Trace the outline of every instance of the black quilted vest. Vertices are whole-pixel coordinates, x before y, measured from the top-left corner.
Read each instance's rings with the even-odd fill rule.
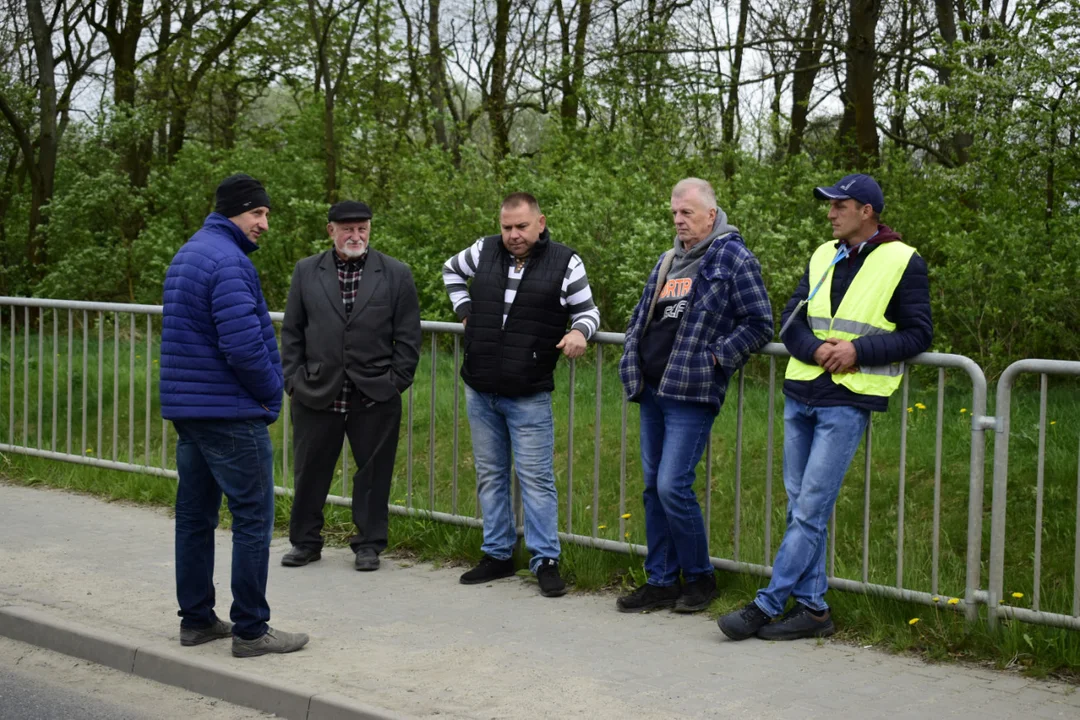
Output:
[[[465,332],[465,355],[461,373],[463,380],[476,391],[509,396],[523,396],[554,389],[553,373],[561,351],[555,347],[565,334],[570,314],[560,301],[563,281],[573,252],[570,248],[551,240],[546,228],[532,249],[504,328],[503,323],[504,298],[512,256],[505,248],[499,235],[487,237],[470,287],[471,309]]]

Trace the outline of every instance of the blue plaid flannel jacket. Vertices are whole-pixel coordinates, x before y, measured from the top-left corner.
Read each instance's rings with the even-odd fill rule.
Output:
[[[715,239],[703,258],[691,294],[688,311],[684,316],[658,390],[658,396],[680,401],[708,403],[719,410],[723,403],[729,378],[743,366],[751,354],[765,345],[773,335],[774,327],[771,305],[761,275],[759,262],[736,232]],[[639,302],[632,314],[626,331],[624,353],[620,362],[620,376],[628,397],[634,401],[641,392],[644,383],[638,346],[645,328],[646,316],[656,288],[662,256],[651,272]]]

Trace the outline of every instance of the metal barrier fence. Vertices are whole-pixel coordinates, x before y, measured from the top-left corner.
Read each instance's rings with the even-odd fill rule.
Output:
[[[1047,415],[1048,376],[1080,376],[1080,362],[1030,359],[1013,362],[1003,373],[997,384],[995,457],[994,461],[988,607],[988,621],[993,627],[1001,616],[1080,630],[1080,451],[1078,455],[1077,490],[1074,539],[1072,603],[1071,615],[1045,611],[1040,608],[1042,583],[1042,549],[1044,505],[1045,467],[1048,422]],[[1006,513],[1007,509],[1012,390],[1018,377],[1026,373],[1038,373],[1040,377],[1040,397],[1033,553],[1030,557],[1033,567],[1031,609],[1000,604],[1005,599],[1004,574],[1006,547]]]
[[[871,479],[884,474],[872,467],[876,434],[895,430],[879,418],[868,427],[863,451],[861,560],[838,569],[836,515],[831,519],[828,570],[830,586],[845,591],[873,594],[965,612],[970,621],[978,618],[978,605],[987,604],[991,623],[1001,614],[1031,622],[1080,628],[1080,611],[1074,598],[1073,616],[1042,612],[1037,608],[1001,608],[1005,475],[1007,460],[1009,387],[1004,378],[998,389],[1004,420],[986,416],[987,387],[984,373],[972,359],[952,354],[926,353],[909,361],[900,395],[899,434],[898,455],[895,470],[896,507],[872,513],[872,501],[891,498],[893,487],[878,489]],[[0,350],[7,329],[10,349],[7,384],[7,438],[0,437],[0,451],[118,470],[176,478],[169,462],[170,429],[165,420],[155,429],[155,318],[163,312],[159,306],[0,297]],[[473,489],[471,476],[459,483],[460,429],[468,429],[461,416],[459,367],[461,324],[423,321],[430,343],[427,418],[427,494],[416,475],[415,420],[426,408],[416,406],[415,394],[426,383],[420,372],[406,396],[404,496],[391,504],[391,513],[480,528],[478,505],[470,516],[458,498]],[[716,524],[713,505],[715,439],[710,437],[704,462],[703,507],[711,538],[730,538],[730,551],[711,559],[718,569],[770,576],[774,536],[783,530],[782,505],[774,506],[777,359],[789,356],[782,345],[771,343],[759,353],[768,361],[768,377],[752,389],[766,398],[764,456],[752,467],[764,470],[762,506],[751,508],[755,516],[745,523],[744,490],[758,494],[759,486],[744,484],[744,404],[749,392],[745,371],[733,379],[723,416],[735,405],[730,527]],[[627,541],[628,435],[628,404],[617,381],[606,384],[621,400],[618,425],[618,540],[602,536],[601,499],[613,494],[614,473],[602,458],[611,454],[613,421],[605,424],[604,415],[619,399],[604,400],[604,357],[623,342],[622,334],[600,333],[595,337],[592,484],[575,490],[575,448],[576,400],[580,363],[567,363],[565,490],[561,540],[610,551],[643,555],[645,546]],[[910,366],[937,367],[932,507],[915,506],[916,514],[932,513],[928,572],[906,571],[905,562],[920,539],[905,538],[907,502]],[[941,546],[942,484],[961,476],[956,470],[943,477],[944,415],[947,369],[970,382],[970,410],[963,408],[965,428],[953,436],[969,438],[970,448],[966,456],[966,538],[949,538],[944,554]],[[998,434],[989,590],[982,583],[984,505],[983,501],[986,431],[994,427]],[[895,510],[895,582],[881,581],[880,567],[871,565],[871,549],[885,542]],[[285,396],[281,419],[279,494],[290,494],[289,398]],[[329,504],[350,505],[348,453],[342,453],[340,492],[330,494]],[[16,415],[18,326],[22,325],[22,414]],[[437,478],[445,481],[447,454],[450,466],[448,511],[437,509]],[[948,582],[959,598],[942,593],[939,569],[944,560],[963,569],[952,573]],[[126,438],[121,438],[121,363],[127,370]],[[1009,369],[1080,373],[1080,362],[1048,370],[1021,362]],[[453,395],[449,409],[437,405],[437,390],[450,383]],[[588,533],[575,532],[575,514],[591,511]],[[439,377],[440,357],[451,355],[452,380]],[[112,327],[112,372],[106,375],[107,328]],[[32,359],[36,360],[36,406],[30,403]],[[759,525],[762,531],[745,544],[744,525]],[[111,387],[111,423],[105,423],[106,395]],[[141,412],[141,451],[137,452],[136,416]],[[4,379],[0,372],[0,413],[4,407]],[[80,378],[78,403],[73,394],[73,376]],[[886,532],[872,533],[872,525],[881,526],[887,514]],[[728,435],[721,430],[720,441],[729,456]],[[47,436],[42,411],[51,408]],[[1080,557],[1078,553],[1076,582],[1080,598]],[[21,418],[21,442],[16,442],[17,417]],[[87,395],[95,369],[94,399]],[[440,432],[439,414],[451,423]],[[1080,504],[1078,500],[1077,540],[1080,544]],[[88,415],[91,399],[96,400],[96,415]],[[520,493],[515,486],[515,504],[520,515]],[[81,364],[73,363],[81,341]],[[275,323],[282,322],[282,313],[270,314]],[[453,352],[440,352],[440,344],[449,345]],[[137,388],[145,395],[136,405]]]

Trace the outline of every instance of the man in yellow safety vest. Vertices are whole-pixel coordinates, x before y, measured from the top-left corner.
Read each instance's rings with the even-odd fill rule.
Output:
[[[843,478],[864,434],[872,411],[887,411],[888,399],[903,382],[904,361],[928,349],[933,335],[927,267],[920,255],[879,219],[885,203],[880,187],[870,176],[849,174],[833,186],[815,188],[815,196],[830,203],[828,216],[836,242],[826,242],[815,251],[799,285],[782,315],[781,338],[792,356],[787,367],[783,389],[785,396],[784,482],[788,498],[786,533],[776,556],[770,583],[746,607],[719,618],[719,628],[734,641],[755,635],[763,639],[782,640],[832,635],[835,629],[824,595],[828,587],[825,562],[828,524]],[[794,606],[784,613],[789,598],[794,599]]]

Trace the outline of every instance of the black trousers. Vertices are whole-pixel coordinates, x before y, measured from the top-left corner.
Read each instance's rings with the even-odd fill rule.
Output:
[[[401,400],[399,395],[389,401],[375,404],[371,407],[350,409],[347,414],[309,408],[294,399],[292,406],[295,491],[290,522],[290,541],[292,545],[317,550],[322,548],[323,510],[344,438],[348,438],[356,469],[352,479],[352,518],[358,532],[349,540],[353,550],[372,549],[379,553],[386,549],[388,532],[388,504],[401,420]]]

